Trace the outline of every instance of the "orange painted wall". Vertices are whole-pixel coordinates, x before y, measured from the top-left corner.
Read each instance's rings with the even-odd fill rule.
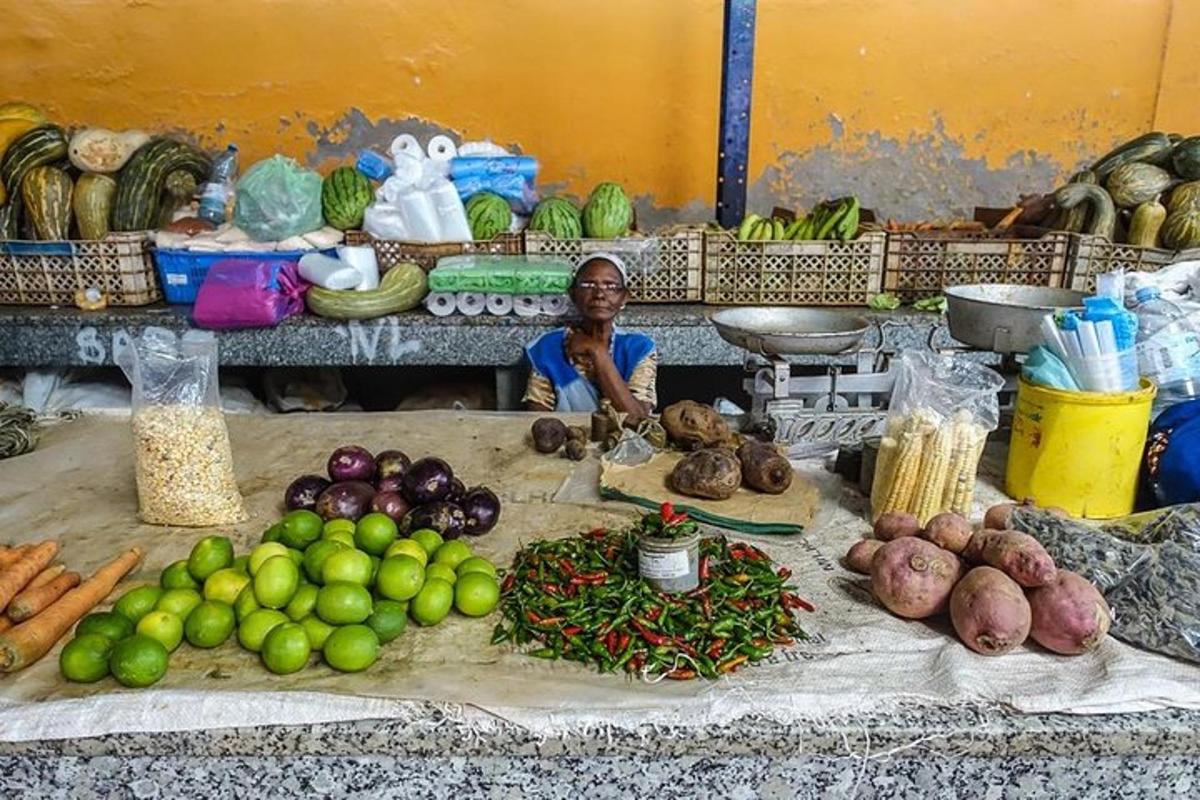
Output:
[[[597,180],[619,179],[639,198],[642,220],[710,216],[714,179],[722,3],[717,0],[309,0],[0,0],[0,93],[42,103],[64,123],[187,132],[213,148],[234,139],[250,161],[278,151],[324,166],[367,145],[384,145],[401,130],[492,139],[538,156],[549,187],[583,195]],[[893,216],[947,214],[975,204],[1005,204],[1018,191],[1043,190],[1077,163],[1160,121],[1184,132],[1200,132],[1194,89],[1200,87],[1199,10],[1175,0],[759,0],[750,179],[755,202],[810,202],[825,194],[858,191],[866,203]]]

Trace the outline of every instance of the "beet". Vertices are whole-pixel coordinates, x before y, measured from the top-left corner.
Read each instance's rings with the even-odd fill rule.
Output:
[[[354,445],[337,448],[331,455],[327,465],[328,472],[333,482],[356,481],[370,482],[374,480],[376,469],[376,461],[369,451],[362,447]]]
[[[388,492],[403,493],[403,477],[400,475],[391,475],[379,478],[376,484],[376,488],[378,492]]]
[[[378,479],[393,478],[401,478],[409,468],[411,461],[406,454],[398,450],[386,450],[381,452],[375,457]]]
[[[454,478],[452,468],[440,458],[430,457],[420,459],[413,463],[403,477],[403,492],[407,500],[414,506],[420,506],[443,500],[450,494]]]
[[[301,509],[312,510],[315,506],[319,495],[332,484],[322,476],[309,474],[301,476],[295,480],[287,487],[284,497],[284,503],[286,510],[291,511]]]
[[[501,505],[498,497],[489,489],[485,487],[474,487],[465,493],[460,503],[466,517],[464,531],[467,535],[476,536],[488,533],[497,524],[501,510]]]
[[[371,511],[383,513],[399,524],[412,508],[401,494],[395,491],[378,491],[371,502]]]
[[[401,526],[402,531],[407,534],[420,529],[431,529],[442,535],[446,540],[459,538],[465,530],[466,517],[462,508],[456,504],[444,501],[439,501],[412,509],[405,518]]]
[[[313,510],[325,520],[340,518],[356,521],[368,512],[375,493],[374,488],[368,483],[360,481],[346,481],[332,484],[319,495]]]

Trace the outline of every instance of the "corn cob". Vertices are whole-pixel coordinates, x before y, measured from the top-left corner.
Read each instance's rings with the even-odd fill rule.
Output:
[[[948,469],[954,443],[955,423],[946,419],[942,424],[938,425],[924,456],[918,480],[918,486],[913,502],[913,512],[920,524],[924,525],[927,521],[942,510],[941,504],[944,488],[949,481]]]
[[[972,423],[968,423],[973,443],[963,475],[962,485],[963,489],[956,498],[952,510],[966,517],[970,514],[973,501],[973,494],[977,477],[978,467],[986,442],[987,431],[980,426]]]
[[[876,521],[884,512],[883,505],[893,483],[895,476],[896,458],[899,446],[896,438],[885,436],[881,441],[873,477],[871,490],[872,522]]]
[[[889,490],[883,509],[884,513],[892,511],[906,511],[910,505],[914,492],[924,450],[925,436],[920,416],[915,413],[909,420],[905,430],[901,437],[900,446],[896,460],[895,475]]]
[[[960,482],[964,467],[971,451],[971,442],[968,426],[961,421],[956,419],[952,424],[953,434],[952,456],[947,471],[947,478],[941,498],[941,508],[949,510],[953,509],[955,499],[961,491]]]

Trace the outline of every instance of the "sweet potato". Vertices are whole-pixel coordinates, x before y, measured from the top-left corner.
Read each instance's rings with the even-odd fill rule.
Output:
[[[871,589],[876,598],[887,608],[898,616],[913,619],[923,619],[945,611],[952,589],[962,574],[962,564],[957,556],[926,541],[915,537],[903,537],[881,545],[872,558],[871,567]]]
[[[969,522],[961,516],[952,512],[943,512],[930,519],[922,533],[922,537],[936,545],[957,554],[962,553],[971,537],[973,532]]]
[[[854,543],[847,552],[844,558],[845,563],[848,568],[863,574],[870,574],[873,556],[885,543],[875,539],[863,539]]]
[[[683,450],[694,450],[726,444],[731,440],[731,433],[727,424],[714,408],[691,400],[684,400],[668,406],[661,414],[660,423],[666,431],[671,442]]]
[[[1005,530],[1010,528],[1011,517],[1012,513],[1019,505],[1015,503],[1005,503],[996,505],[989,508],[986,512],[983,521],[983,528],[990,530]]]
[[[1021,645],[1028,636],[1031,625],[1031,608],[1019,585],[1001,570],[989,566],[974,567],[954,588],[949,603],[951,619],[956,633],[967,647],[982,655],[999,655],[1010,651]]]
[[[728,450],[712,448],[699,450],[688,454],[675,466],[669,478],[670,484],[675,491],[689,496],[720,500],[728,499],[737,491],[742,479],[740,464],[736,456]]]
[[[789,488],[793,479],[793,468],[786,458],[780,454],[774,445],[756,441],[747,441],[738,448],[736,454],[741,466],[742,480],[750,488],[769,494],[781,494]]]
[[[971,563],[986,564],[1001,570],[1023,587],[1030,588],[1046,585],[1054,580],[1056,572],[1055,562],[1040,543],[1030,535],[1014,531],[981,530],[972,536],[962,554]]]
[[[1080,654],[1096,648],[1107,634],[1111,623],[1111,612],[1105,599],[1091,582],[1074,572],[1059,569],[1054,581],[1046,585],[1028,590],[1027,597],[1032,613],[1031,637],[1040,645],[1053,652],[1066,655]]]
[[[885,541],[891,541],[904,537],[915,537],[919,535],[921,528],[918,520],[914,515],[901,512],[889,512],[880,516],[874,526],[874,534],[876,538]]]

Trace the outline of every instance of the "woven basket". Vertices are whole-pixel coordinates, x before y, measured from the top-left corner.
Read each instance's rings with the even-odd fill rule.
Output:
[[[0,304],[45,306],[56,305],[74,305],[76,292],[94,287],[106,295],[108,306],[141,306],[157,301],[162,297],[153,264],[149,239],[144,232],[112,234],[102,241],[61,241],[47,242],[12,240],[0,241]]]
[[[1092,292],[1096,287],[1096,276],[1119,269],[1130,271],[1155,272],[1179,259],[1175,251],[1159,248],[1113,243],[1104,237],[1088,234],[1071,234],[1071,246],[1069,286],[1074,290]]]
[[[518,255],[524,253],[524,242],[521,234],[501,234],[489,241],[429,243],[378,239],[363,231],[347,231],[345,242],[349,245],[373,245],[380,272],[385,271],[401,263],[415,263],[428,272],[433,269],[439,258],[469,254]]]

